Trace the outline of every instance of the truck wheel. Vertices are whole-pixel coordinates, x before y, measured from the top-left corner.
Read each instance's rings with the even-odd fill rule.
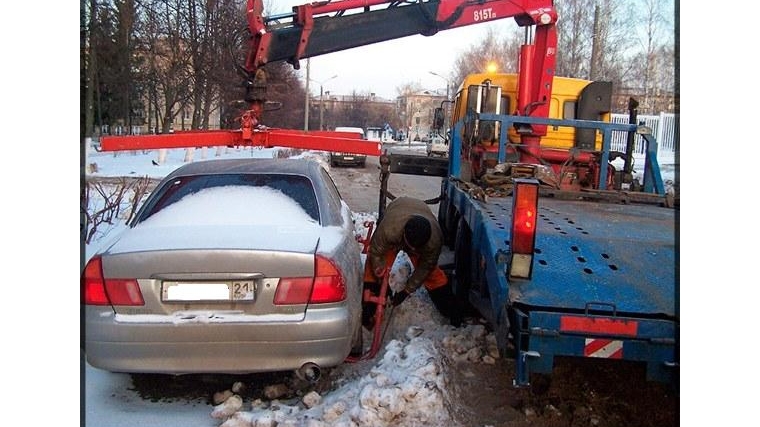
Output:
[[[448,203],[448,199],[443,199],[439,202],[438,209],[438,223],[442,230],[444,243],[449,249],[454,249],[458,217],[456,209]]]
[[[508,310],[505,306],[501,312],[495,326],[495,335],[497,343],[497,347],[501,356],[507,358],[515,358],[516,354],[514,347],[510,342],[510,337],[511,331]]]
[[[469,302],[469,291],[472,278],[471,261],[471,231],[464,218],[459,218],[454,246],[456,279],[452,285],[452,289],[456,297]]]
[[[439,201],[438,206],[437,217],[438,223],[443,233],[444,242],[451,250],[451,248],[448,244],[449,235],[451,234],[451,231],[447,225],[447,210],[448,200],[443,198]]]

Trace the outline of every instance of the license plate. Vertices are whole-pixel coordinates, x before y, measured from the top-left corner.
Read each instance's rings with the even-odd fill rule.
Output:
[[[355,158],[351,156],[346,156],[345,155],[344,160],[352,160]]]
[[[162,290],[162,301],[167,302],[196,302],[219,301],[253,301],[255,293],[255,285],[253,281],[233,281],[229,282],[207,283],[177,282],[170,283],[164,282]]]

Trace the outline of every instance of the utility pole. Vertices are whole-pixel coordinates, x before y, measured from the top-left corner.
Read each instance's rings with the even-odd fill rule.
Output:
[[[322,84],[320,84],[320,114],[319,116],[320,130],[324,130],[323,121],[323,111],[324,113],[323,97],[324,93]]]
[[[429,71],[429,73],[442,79],[446,82],[446,99],[450,101],[450,87],[452,86],[450,81],[445,77],[444,76],[432,71]]]
[[[314,80],[314,82],[318,83],[320,87],[320,95],[319,102],[320,116],[319,122],[320,130],[324,130],[323,127],[323,112],[324,108],[323,103],[324,92],[323,87],[326,82],[338,77],[338,75],[334,75],[326,80],[320,81]],[[307,74],[308,76],[308,71]]]
[[[306,71],[305,94],[305,102],[304,125],[304,131],[308,131],[309,123],[309,93],[310,71],[310,58],[307,58],[306,67]]]

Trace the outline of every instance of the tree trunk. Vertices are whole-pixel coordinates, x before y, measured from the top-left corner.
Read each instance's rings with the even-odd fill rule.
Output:
[[[600,56],[603,50],[602,45],[602,38],[600,33],[599,10],[599,6],[595,4],[594,11],[594,16],[592,50],[590,68],[589,79],[593,81],[598,79],[599,74]]]
[[[97,4],[96,0],[90,0],[90,18],[87,24],[87,29],[86,33],[82,35],[82,50],[87,48],[87,53],[80,56],[80,65],[85,71],[85,94],[83,102],[84,122],[80,131],[81,137],[92,136],[94,129],[94,86],[96,65],[95,58],[95,50],[92,38],[95,25],[95,18],[97,10]],[[84,45],[89,43],[89,46]]]

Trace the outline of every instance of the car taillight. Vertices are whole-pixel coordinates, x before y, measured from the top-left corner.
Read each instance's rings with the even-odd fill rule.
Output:
[[[346,299],[346,290],[343,276],[330,259],[317,255],[315,259],[315,277],[280,278],[274,300],[275,305],[314,303],[312,304],[340,302]]]
[[[105,289],[105,285],[102,273],[101,257],[94,257],[86,264],[81,280],[82,303],[92,305],[110,305]]]
[[[82,303],[89,305],[144,305],[144,301],[139,288],[139,285],[135,279],[104,279],[102,271],[102,262],[101,257],[97,256],[91,259],[87,264],[82,275],[81,281]]]
[[[514,179],[512,219],[510,248],[511,246],[511,261],[509,271],[509,277],[530,278],[532,271],[533,252],[535,243],[537,219],[538,181],[531,179]]]
[[[296,304],[307,304],[310,295],[313,283],[313,277],[302,277],[300,278],[281,278],[279,281],[273,302],[275,305]]]
[[[341,273],[331,260],[320,256],[316,256],[316,271],[314,285],[311,294],[310,303],[321,303],[338,302],[346,299],[346,291],[344,279]]]

